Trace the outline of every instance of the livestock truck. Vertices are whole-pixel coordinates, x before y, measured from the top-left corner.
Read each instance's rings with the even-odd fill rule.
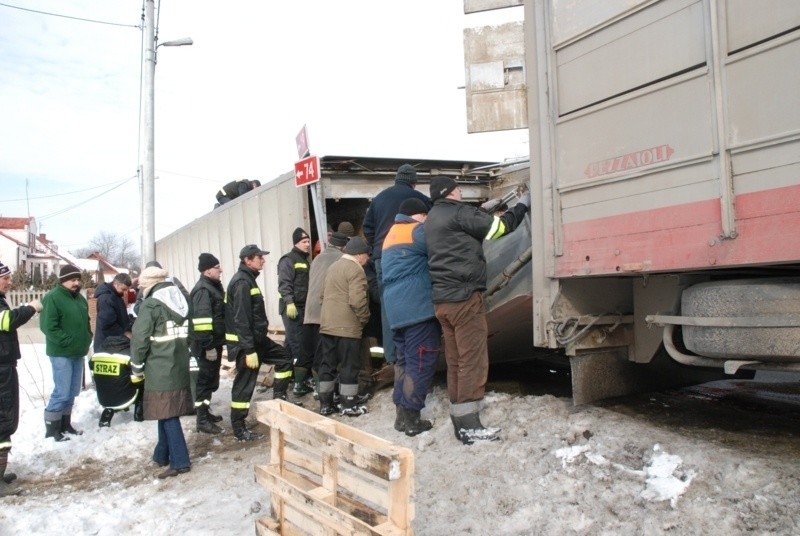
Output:
[[[491,332],[502,350],[502,339],[520,338],[504,353],[552,351],[570,361],[575,403],[673,384],[701,381],[706,372],[747,375],[760,370],[800,370],[800,68],[800,1],[782,0],[465,0],[466,13],[511,6],[522,12],[524,21],[465,31],[468,121],[471,132],[528,127],[530,143],[531,239],[528,244],[506,244],[505,260],[514,268],[494,272],[499,311]],[[526,335],[534,348],[525,348]]]

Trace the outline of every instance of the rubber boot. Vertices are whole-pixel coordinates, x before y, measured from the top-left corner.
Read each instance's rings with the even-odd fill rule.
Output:
[[[275,379],[273,385],[273,399],[278,399],[287,400],[287,389],[288,391],[289,378],[281,378],[279,379]]]
[[[358,395],[354,396],[342,396],[342,405],[341,414],[346,416],[357,417],[367,413],[367,406],[358,403]]]
[[[197,415],[196,416],[196,428],[198,432],[210,434],[216,434],[220,433],[224,430],[209,420],[209,414],[208,405],[202,404],[196,408]]]
[[[293,395],[296,397],[302,397],[311,392],[313,390],[307,385],[306,380],[308,373],[308,369],[303,367],[294,367],[294,384]]]
[[[100,427],[110,427],[111,421],[114,415],[114,410],[109,408],[104,408],[101,414],[98,425]]]
[[[143,411],[143,407],[142,394],[140,390],[140,393],[136,400],[134,404],[134,422],[144,422]]]
[[[491,441],[496,441],[500,439],[499,434],[500,428],[487,428],[482,425],[479,418],[479,413],[476,412],[459,417],[453,417],[454,426],[458,438],[464,445],[470,445],[476,441],[480,440]]]
[[[313,396],[314,400],[319,400],[319,379],[318,372],[312,369],[313,392]]]
[[[45,438],[52,437],[56,442],[60,442],[69,440],[70,438],[65,436],[62,432],[62,423],[61,416],[60,416],[53,420],[45,420],[46,432]]]
[[[416,436],[418,434],[432,429],[432,425],[431,421],[425,420],[420,418],[420,410],[405,408],[405,434],[410,437]]]
[[[264,437],[264,435],[258,432],[252,431],[247,429],[244,415],[240,415],[234,416],[232,411],[232,417],[231,422],[235,439],[239,441],[253,441],[258,440]]]
[[[405,410],[401,405],[396,405],[396,416],[394,424],[394,429],[399,432],[405,431],[406,427],[406,415]]]
[[[210,407],[208,407],[208,420],[213,423],[217,423],[222,421],[223,417],[212,413],[210,410]]]
[[[74,428],[71,423],[71,414],[63,414],[61,418],[61,430],[62,434],[67,433],[73,435],[82,435],[83,431]]]
[[[319,401],[320,405],[319,414],[327,416],[333,414],[335,410],[333,399],[334,391],[320,391],[319,394]]]
[[[11,448],[0,449],[0,497],[18,495],[22,490],[17,484],[13,483],[16,477],[13,473],[6,473],[8,454]]]

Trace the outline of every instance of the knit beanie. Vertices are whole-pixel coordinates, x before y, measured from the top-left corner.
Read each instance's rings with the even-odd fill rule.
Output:
[[[354,236],[356,237],[352,237],[344,247],[343,252],[350,255],[356,255],[364,253],[369,253],[369,247],[364,239],[358,236]]]
[[[143,295],[147,296],[151,288],[157,284],[165,281],[168,274],[166,270],[153,266],[145,268],[139,277],[139,288]]]
[[[342,221],[338,226],[337,231],[343,234],[349,238],[355,235],[355,231],[353,225],[347,221]]]
[[[301,228],[297,227],[294,231],[292,235],[292,243],[295,244],[299,243],[301,240],[309,238],[308,234]]]
[[[7,266],[1,262],[0,263],[0,277],[4,277],[11,274],[11,271],[8,266]]]
[[[398,169],[395,179],[395,181],[404,182],[409,184],[413,184],[417,183],[417,174],[416,170],[412,165],[408,164],[402,164]]]
[[[347,243],[349,238],[348,236],[340,232],[333,232],[329,240],[329,245],[340,248],[344,247]]]
[[[437,176],[432,178],[430,184],[430,196],[432,201],[447,197],[458,185],[455,180],[450,177],[444,176]]]
[[[428,209],[425,203],[421,199],[415,198],[407,198],[400,204],[398,212],[400,214],[408,216],[412,216],[416,214],[428,214]]]
[[[219,260],[212,254],[208,253],[201,253],[199,256],[198,269],[201,273],[220,264]]]
[[[76,267],[68,264],[64,266],[60,269],[59,276],[59,281],[63,283],[64,282],[74,279],[81,279],[81,274],[80,270]]]

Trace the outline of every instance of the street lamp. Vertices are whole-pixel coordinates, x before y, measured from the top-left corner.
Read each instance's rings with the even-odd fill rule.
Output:
[[[154,169],[154,81],[156,61],[156,49],[161,46],[185,46],[194,44],[191,38],[185,38],[157,43],[154,30],[154,0],[145,0],[145,35],[144,44],[145,48],[144,59],[145,89],[144,93],[145,123],[144,127],[145,141],[145,157],[143,165],[141,196],[142,242],[142,270],[147,262],[155,259],[155,234]]]

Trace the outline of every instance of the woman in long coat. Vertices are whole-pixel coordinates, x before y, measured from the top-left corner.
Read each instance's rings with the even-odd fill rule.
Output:
[[[134,375],[142,378],[146,376],[143,403],[145,420],[158,420],[158,440],[153,455],[153,462],[162,467],[170,466],[157,477],[164,479],[190,471],[189,454],[179,417],[188,414],[192,408],[189,384],[189,355],[187,341],[187,326],[188,304],[180,290],[171,282],[166,282],[167,271],[156,267],[149,267],[144,270],[139,279],[139,285],[144,297],[132,330],[131,353],[131,365]]]

